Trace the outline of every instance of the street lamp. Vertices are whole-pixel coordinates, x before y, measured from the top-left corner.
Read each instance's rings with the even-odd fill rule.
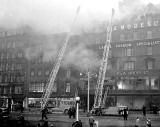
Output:
[[[78,120],[79,112],[79,105],[80,97],[76,97],[75,100],[76,98],[76,109],[77,107],[76,112],[76,121],[80,121]]]

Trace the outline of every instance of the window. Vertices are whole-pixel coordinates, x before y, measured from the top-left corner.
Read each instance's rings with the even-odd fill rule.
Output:
[[[10,87],[9,92],[11,95],[12,93],[12,87]]]
[[[147,39],[152,39],[152,31],[147,31]]]
[[[120,34],[120,41],[124,41],[125,39],[125,38],[124,34]]]
[[[153,61],[148,61],[147,64],[147,68],[148,70],[153,69]]]
[[[132,56],[132,48],[125,48],[125,56]]]
[[[46,70],[45,73],[46,76],[48,76],[50,72],[48,71],[50,70]]]
[[[71,73],[71,71],[70,70],[67,70],[67,75],[66,75],[69,80]]]
[[[70,92],[70,83],[66,83],[66,92]]]
[[[35,82],[37,83],[33,82],[29,84],[29,92],[43,92],[44,88],[44,83],[42,82],[37,82],[39,83]]]
[[[22,92],[22,88],[19,86],[15,86],[15,90],[14,93],[17,94],[21,94]]]
[[[137,32],[134,32],[133,35],[133,40],[138,40]]]
[[[38,72],[38,76],[41,76],[42,75],[42,71],[40,69]]]
[[[6,71],[9,70],[9,66],[7,62],[6,67]]]
[[[4,53],[1,53],[1,59],[4,59]]]
[[[7,88],[5,86],[4,89],[3,94],[7,94]]]
[[[22,70],[22,65],[21,64],[17,64],[17,70]]]
[[[1,72],[3,67],[1,63],[0,65],[0,70]]]
[[[22,52],[18,52],[17,56],[18,58],[22,58],[23,55]]]
[[[0,82],[2,82],[2,75],[0,75]]]
[[[34,70],[31,71],[31,76],[34,76],[35,74]]]
[[[12,52],[11,58],[14,59],[15,58],[15,54],[13,53]]]
[[[13,71],[15,66],[14,65],[13,63],[11,66],[11,70]]]
[[[124,64],[124,70],[134,70],[135,68],[135,62],[134,61],[130,61],[125,63]]]
[[[152,47],[147,47],[147,49],[146,54],[149,55],[153,55],[152,51]]]
[[[53,92],[57,92],[57,82],[54,82],[54,84],[52,90]]]

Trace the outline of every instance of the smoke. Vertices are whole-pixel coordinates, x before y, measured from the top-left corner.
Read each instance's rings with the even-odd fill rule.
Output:
[[[96,68],[100,66],[100,61],[98,57],[97,53],[96,53],[92,50],[88,49],[84,44],[79,44],[75,47],[72,47],[65,56],[64,63],[67,64],[72,64],[78,68],[80,70],[85,71],[89,69],[92,70],[96,70]]]
[[[0,27],[8,29],[15,29],[24,26],[28,26],[32,28],[36,34],[29,40],[30,46],[25,51],[27,59],[31,59],[37,57],[41,54],[43,55],[43,60],[46,61],[53,59],[55,59],[57,55],[60,48],[63,44],[66,34],[62,34],[54,36],[47,36],[47,34],[53,34],[58,33],[67,32],[72,24],[72,21],[75,16],[76,10],[80,2],[77,0],[66,0],[68,1],[59,0],[58,2],[55,0],[0,0]],[[91,33],[105,31],[107,25],[103,22],[107,22],[110,18],[111,14],[111,7],[115,8],[116,15],[114,20],[125,21],[134,19],[138,20],[138,15],[143,15],[147,13],[159,13],[159,4],[150,3],[146,0],[147,2],[140,0],[116,0],[108,1],[104,0],[98,1],[90,0],[86,0],[81,8],[79,15],[78,14],[78,19],[74,26],[73,33],[77,32],[81,34],[84,32],[93,32]],[[100,61],[97,53],[87,48],[86,47],[86,41],[82,41],[74,46],[69,47],[69,51],[66,52],[65,57],[63,63],[68,64],[73,64],[80,69],[95,68],[100,65]],[[43,36],[42,38],[42,34],[46,34]]]

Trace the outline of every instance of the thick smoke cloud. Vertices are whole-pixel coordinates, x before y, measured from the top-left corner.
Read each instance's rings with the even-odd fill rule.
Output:
[[[76,12],[76,8],[77,8],[80,2],[77,0],[67,0],[67,2],[62,0],[57,1],[55,0],[0,0],[0,27],[8,29],[15,29],[26,25],[30,27],[38,34],[46,34],[44,35],[50,34],[66,32],[70,29],[71,24]],[[106,26],[106,22],[110,19],[111,7],[114,7],[116,12],[115,15],[114,22],[119,21],[126,21],[126,19],[131,20],[136,17],[136,20],[138,20],[138,15],[142,15],[148,13],[155,13],[159,12],[159,4],[154,4],[150,3],[146,0],[147,2],[140,0],[114,0],[111,2],[104,0],[96,2],[92,0],[86,0],[81,8],[80,13],[76,22],[73,30],[73,34],[78,33],[77,32],[82,34],[85,32],[98,32],[105,31]],[[100,61],[97,57],[97,54],[91,50],[87,49],[83,41],[82,44],[78,44],[70,49],[66,54],[64,59],[64,63],[69,64],[73,64],[81,69],[85,69],[89,67],[93,68],[100,65]],[[56,41],[58,38],[51,38],[47,41],[40,41],[41,47],[39,47],[39,42],[31,40],[33,47],[27,48],[26,52],[26,56],[28,59],[36,57],[42,52],[44,56],[43,60],[47,61],[53,58],[55,58],[58,53],[59,49],[64,41],[65,35],[60,40]]]

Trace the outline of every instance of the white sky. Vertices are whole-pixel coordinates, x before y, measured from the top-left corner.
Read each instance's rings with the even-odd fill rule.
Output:
[[[137,6],[151,2],[155,4],[160,4],[159,0],[0,0],[0,26],[3,26],[8,28],[12,28],[26,24],[28,24],[34,27],[38,30],[46,32],[59,32],[68,31],[70,25],[71,25],[72,21],[75,16],[76,10],[79,5],[81,5],[80,14],[79,12],[78,20],[76,23],[78,28],[92,26],[94,23],[104,21],[109,19],[111,12],[111,8],[115,8],[117,17],[121,18],[122,17],[129,12],[130,12],[130,7],[132,12],[136,7]],[[130,3],[125,5],[129,6],[128,7],[126,12],[121,13],[118,8],[119,2],[123,2],[121,1],[126,1],[123,3]]]

